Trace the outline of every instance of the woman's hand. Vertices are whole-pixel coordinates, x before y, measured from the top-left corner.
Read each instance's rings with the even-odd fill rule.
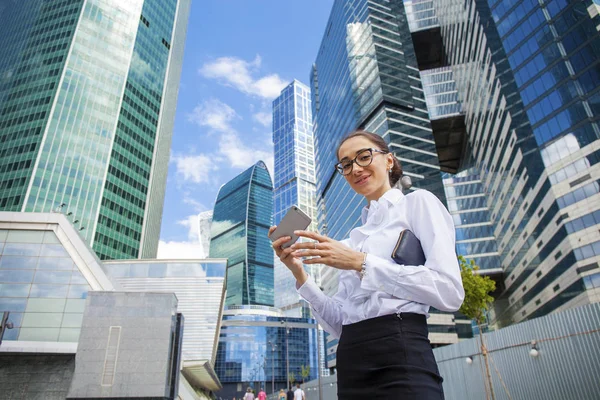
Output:
[[[305,271],[301,260],[297,257],[292,255],[294,250],[290,247],[283,249],[281,246],[292,239],[287,235],[286,237],[282,237],[272,242],[272,246],[276,254],[282,262],[293,274],[300,286],[309,278]],[[269,230],[268,237],[274,232],[277,227],[272,225]]]
[[[313,232],[305,231],[295,231],[294,233],[299,236],[315,240],[311,242],[296,243],[290,247],[295,251],[290,254],[294,257],[311,257],[313,258],[303,260],[303,264],[324,264],[339,269],[361,271],[365,253],[357,252],[337,241],[322,235]]]

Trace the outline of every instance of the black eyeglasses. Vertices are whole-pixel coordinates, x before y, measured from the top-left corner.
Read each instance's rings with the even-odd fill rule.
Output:
[[[338,163],[335,167],[338,172],[344,176],[349,174],[352,172],[354,163],[362,167],[367,167],[372,163],[373,159],[373,153],[387,154],[387,152],[377,149],[371,148],[361,150],[353,160],[344,160]]]

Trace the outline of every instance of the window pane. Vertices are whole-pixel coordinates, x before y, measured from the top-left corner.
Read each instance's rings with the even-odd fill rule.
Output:
[[[66,298],[68,291],[68,285],[51,285],[37,284],[33,284],[31,288],[31,292],[30,297],[49,298]]]
[[[0,270],[0,282],[5,283],[31,283],[34,271],[32,270]]]
[[[71,271],[37,271],[36,273],[34,283],[48,283],[65,284],[69,284],[71,276]]]
[[[38,258],[36,257],[30,257],[8,256],[2,256],[0,259],[0,268],[13,269],[35,269]]]
[[[83,313],[85,309],[85,305],[86,301],[85,299],[67,299],[66,303],[65,312],[66,313]]]
[[[26,341],[57,341],[59,332],[59,328],[22,328],[19,336],[19,340]]]
[[[44,234],[43,243],[60,243],[59,239],[53,231],[46,231]]]
[[[61,326],[67,328],[80,328],[82,324],[83,313],[72,313],[70,314],[64,314],[63,317]]]
[[[0,293],[5,297],[28,297],[30,289],[31,284],[0,284]]]
[[[58,341],[61,342],[78,342],[79,337],[80,333],[80,329],[78,328],[61,328],[60,333]]]
[[[70,258],[50,257],[39,257],[38,269],[43,269],[66,270],[73,270],[73,262]]]
[[[81,273],[82,272],[77,271],[73,271],[70,283],[73,284],[82,284],[87,285],[88,282],[87,281]]]
[[[41,250],[41,256],[56,257],[69,257],[69,255],[61,244],[43,244]]]
[[[4,298],[0,298],[0,310],[14,312],[25,311],[27,303],[27,299],[16,299]],[[4,295],[4,292],[1,293]]]
[[[87,298],[87,291],[91,289],[89,286],[85,285],[74,285],[70,286],[69,291],[68,298],[72,298],[83,299]]]
[[[27,230],[10,230],[8,234],[6,242],[19,243],[42,243],[45,231]]]
[[[22,324],[22,327],[32,327],[45,328],[60,327],[63,315],[62,313],[25,313]]]
[[[12,243],[6,243],[5,247],[4,245],[3,255],[10,255],[31,256],[37,256],[40,251],[40,244],[34,244]]]
[[[49,312],[62,313],[65,309],[66,299],[49,299],[29,298],[27,304],[26,312]]]

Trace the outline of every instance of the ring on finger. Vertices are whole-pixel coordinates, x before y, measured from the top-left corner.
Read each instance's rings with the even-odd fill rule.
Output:
[[[314,248],[316,251],[317,247],[317,243],[319,242],[314,242]]]

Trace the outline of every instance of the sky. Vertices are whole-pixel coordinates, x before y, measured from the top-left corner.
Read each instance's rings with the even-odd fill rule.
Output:
[[[265,161],[272,175],[273,171],[272,114],[272,101],[294,78],[308,85],[311,66],[316,56],[334,0],[193,0],[188,25],[171,151],[158,254],[158,258],[201,258],[205,256],[199,244],[197,218],[199,212],[212,210],[220,187],[259,160]]]

